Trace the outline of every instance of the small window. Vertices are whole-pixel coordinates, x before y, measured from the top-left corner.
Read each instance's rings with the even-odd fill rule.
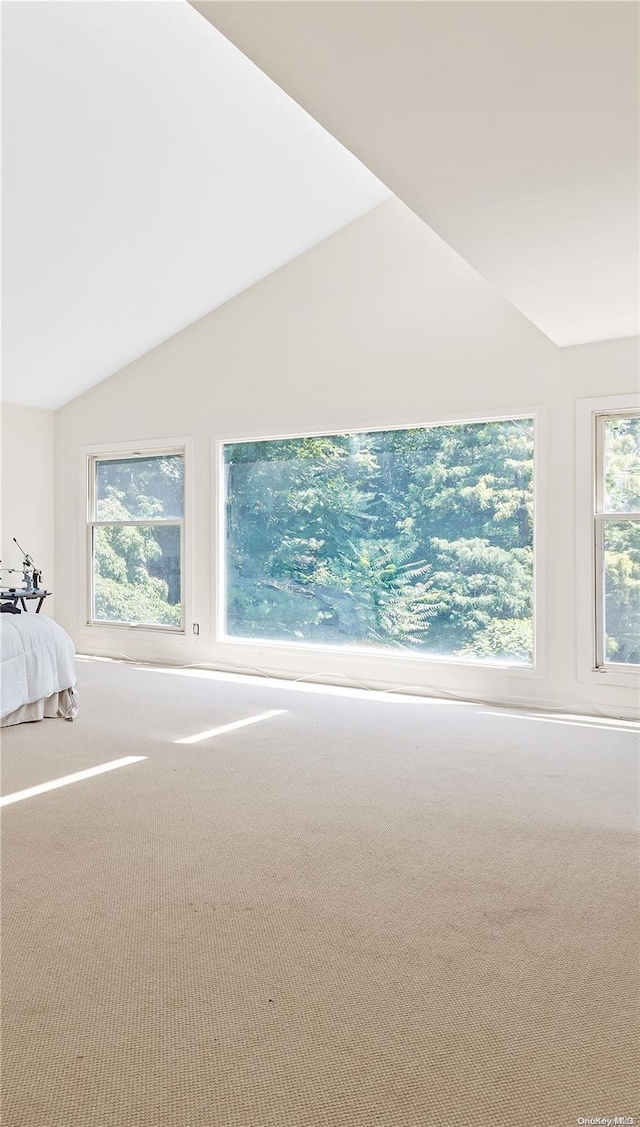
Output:
[[[597,668],[640,666],[640,414],[596,414],[596,478],[594,523],[595,527],[596,585],[596,664]]]
[[[511,419],[229,444],[224,445],[226,501],[225,562],[227,637],[345,646],[374,647],[441,658],[527,666],[533,665],[534,491],[534,419]]]
[[[90,458],[88,543],[90,567],[90,595],[89,622],[133,626],[145,626],[177,631],[183,629],[184,450],[160,453]]]

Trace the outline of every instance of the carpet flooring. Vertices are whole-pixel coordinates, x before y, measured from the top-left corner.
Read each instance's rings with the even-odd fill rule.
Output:
[[[2,834],[2,1127],[568,1127],[592,1116],[638,1117],[637,733],[620,723],[533,716],[471,705],[330,692],[100,662],[79,662],[80,714],[74,724],[52,719],[2,732],[4,795],[129,755],[146,759],[4,806]],[[178,741],[276,709],[278,713],[186,745]]]

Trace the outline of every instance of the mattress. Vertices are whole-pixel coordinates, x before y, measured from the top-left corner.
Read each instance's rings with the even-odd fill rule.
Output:
[[[28,613],[0,615],[0,719],[25,705],[48,698],[65,690],[73,689],[76,683],[74,646],[72,640],[60,625],[46,615]]]

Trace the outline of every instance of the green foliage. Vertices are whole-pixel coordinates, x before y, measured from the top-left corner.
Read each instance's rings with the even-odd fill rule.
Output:
[[[605,511],[615,512],[640,511],[640,416],[610,418],[605,420]]]
[[[520,619],[490,619],[472,638],[469,644],[460,651],[460,655],[495,661],[518,661],[522,663],[530,662],[533,649],[533,624],[532,617]]]
[[[640,523],[622,520],[607,522],[605,528],[605,620],[606,660],[610,662],[640,664]]]
[[[491,661],[531,662],[533,646],[532,597],[533,557],[533,425],[531,419],[226,445],[227,499],[227,626],[230,635],[360,646],[372,645]],[[95,530],[95,617],[101,620],[178,626],[181,622],[179,529],[145,522],[183,516],[184,464],[181,456],[163,455],[100,461],[97,478],[97,513],[101,521],[137,520],[139,525],[104,524]],[[640,524],[623,516],[640,509],[640,418],[609,418],[605,424],[605,511],[622,514],[605,525],[605,625],[607,661],[640,663]]]
[[[529,419],[509,421],[230,445],[225,448],[227,471],[228,632],[233,635],[361,645],[391,646],[437,653],[530,662],[532,654],[532,512],[533,425]]]
[[[94,615],[97,620],[157,625],[180,626],[181,620],[179,562],[180,556],[180,534],[177,526],[145,524],[127,525],[106,523],[94,529]],[[174,514],[181,511],[182,502],[178,495],[182,487],[182,458],[154,458],[134,463],[128,462],[100,463],[98,490],[98,512],[101,522],[157,518],[165,515],[168,507]]]
[[[640,512],[640,416],[607,418],[604,423],[604,472],[605,480],[604,511],[621,517],[604,523],[605,616],[605,657],[608,662],[640,664],[640,523],[624,518],[624,513]]]
[[[96,484],[97,494],[97,516],[99,520],[108,519],[111,512],[110,503],[116,497],[120,504],[121,519],[169,519],[181,517],[183,513],[184,481],[184,460],[182,456],[169,454],[147,457],[135,457],[120,459],[106,459],[98,463]]]

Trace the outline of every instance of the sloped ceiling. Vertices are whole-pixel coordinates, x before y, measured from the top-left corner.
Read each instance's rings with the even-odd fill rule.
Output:
[[[3,3],[3,399],[43,407],[58,407],[391,196],[387,188],[183,0],[159,3],[99,2]]]
[[[638,82],[639,6],[634,2],[402,2],[315,2],[194,0],[194,6],[361,160],[452,247],[558,345],[572,345],[638,333],[638,136],[640,103]]]

